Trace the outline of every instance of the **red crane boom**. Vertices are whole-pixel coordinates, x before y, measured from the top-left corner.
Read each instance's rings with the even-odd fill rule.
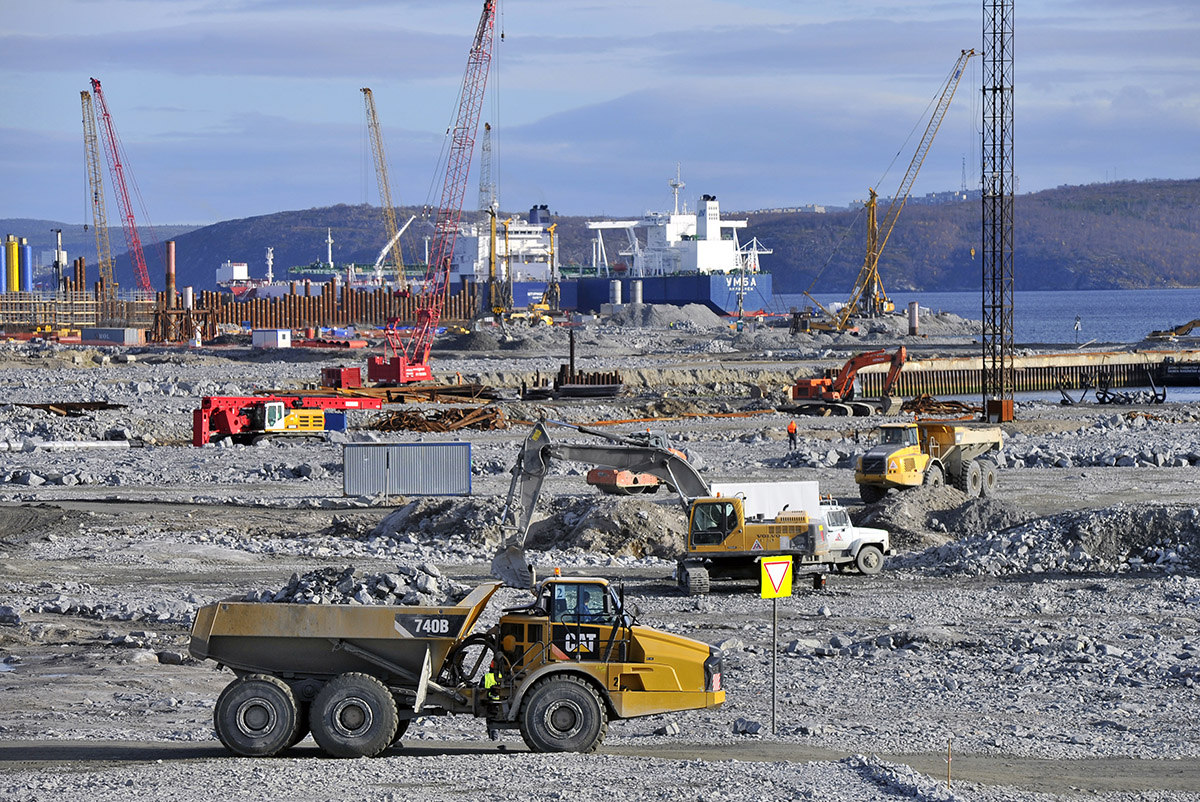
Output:
[[[127,247],[134,266],[139,291],[153,292],[153,287],[150,281],[140,237],[137,230],[120,154],[121,149],[99,80],[92,78],[91,83],[94,97],[100,109],[100,130],[108,160],[111,179],[120,210]]]
[[[368,364],[368,375],[371,380],[387,383],[401,383],[433,379],[429,355],[445,301],[452,259],[491,58],[495,17],[495,0],[485,0],[475,36],[470,50],[455,124],[451,131],[451,143],[444,182],[434,226],[434,234],[414,332],[406,342],[401,340],[394,321],[388,322],[386,353],[395,356],[373,357]]]

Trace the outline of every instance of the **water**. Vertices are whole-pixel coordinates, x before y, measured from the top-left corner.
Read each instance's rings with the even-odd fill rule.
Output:
[[[1200,289],[1056,291],[1018,291],[1014,293],[1013,308],[1014,340],[1016,344],[1052,343],[1069,344],[1093,341],[1101,343],[1136,343],[1144,339],[1151,331],[1171,328],[1200,317]],[[980,320],[982,316],[981,292],[897,292],[890,295],[898,310],[906,309],[909,302],[917,301],[924,310],[948,312],[973,320]],[[802,294],[775,295],[773,309],[780,312],[813,304]],[[814,294],[821,304],[844,303],[847,295]],[[1078,316],[1080,329],[1075,332],[1075,321]],[[1200,336],[1200,326],[1193,334]]]

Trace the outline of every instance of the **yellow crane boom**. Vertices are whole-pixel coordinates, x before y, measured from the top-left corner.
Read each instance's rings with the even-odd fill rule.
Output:
[[[364,96],[367,120],[379,188],[379,194],[389,243],[393,243],[398,287],[402,289],[407,286],[399,237],[399,229],[391,195],[386,156],[382,134],[371,89],[365,87],[360,90]]]
[[[865,260],[856,281],[849,301],[838,313],[834,323],[839,330],[845,327],[851,316],[857,313],[869,316],[876,316],[892,309],[893,305],[886,295],[879,276],[878,261],[899,216],[907,201],[916,177],[949,106],[969,59],[976,55],[974,49],[962,50],[943,88],[920,143],[881,224],[876,227],[876,191],[871,187],[868,205],[868,240]]]
[[[86,165],[92,204],[93,222],[97,248],[98,273],[103,291],[106,297],[112,297],[116,289],[113,279],[113,262],[108,230],[104,195],[103,176],[101,169],[97,129],[91,94],[85,90],[81,94]]]

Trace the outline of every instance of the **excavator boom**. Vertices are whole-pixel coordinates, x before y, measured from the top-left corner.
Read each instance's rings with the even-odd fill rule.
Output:
[[[554,460],[581,462],[622,470],[653,475],[679,494],[681,504],[686,511],[694,499],[711,496],[710,486],[686,459],[666,449],[640,444],[633,440],[592,429],[554,421],[537,423],[524,443],[512,471],[512,479],[501,526],[505,538],[491,565],[492,575],[513,587],[528,588],[533,584],[533,575],[524,551],[532,516],[542,489],[543,482]],[[569,428],[606,439],[610,443],[553,443],[546,424]]]

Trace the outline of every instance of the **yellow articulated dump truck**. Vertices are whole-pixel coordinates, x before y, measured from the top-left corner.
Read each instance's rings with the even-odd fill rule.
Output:
[[[862,500],[869,504],[883,499],[889,489],[950,484],[966,492],[971,497],[995,494],[997,485],[996,463],[984,456],[1003,447],[1003,439],[1000,427],[967,425],[942,422],[918,422],[881,425],[878,443],[858,459],[855,476]]]
[[[246,756],[270,756],[296,744],[310,732],[323,751],[335,757],[375,756],[398,741],[416,716],[463,714],[485,719],[489,731],[517,728],[530,750],[591,752],[602,743],[610,720],[713,707],[724,703],[721,651],[704,643],[637,624],[637,610],[601,578],[557,577],[541,582],[528,606],[504,609],[496,625],[479,633],[474,628],[501,582],[483,583],[455,606],[414,607],[265,603],[226,601],[207,605],[197,612],[189,647],[192,657],[213,660],[237,674],[217,700],[213,718],[218,739],[232,752]]]

